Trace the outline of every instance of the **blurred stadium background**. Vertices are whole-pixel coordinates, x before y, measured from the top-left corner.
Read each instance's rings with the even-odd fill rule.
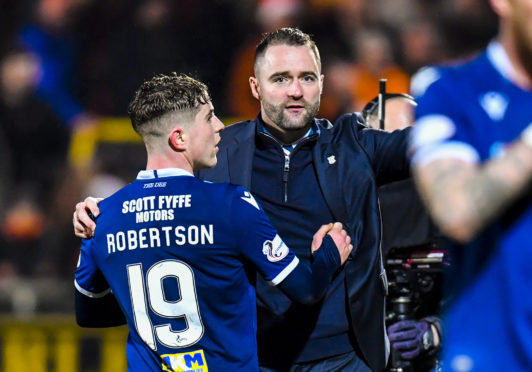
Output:
[[[103,330],[80,329],[75,324],[73,314],[73,273],[78,256],[79,240],[73,236],[71,222],[74,204],[88,195],[106,196],[134,178],[137,170],[144,167],[144,148],[126,118],[127,104],[135,88],[148,76],[161,72],[186,72],[208,83],[218,116],[230,123],[240,118],[251,118],[257,115],[259,106],[249,94],[248,77],[252,72],[253,49],[262,32],[285,26],[297,26],[314,36],[322,55],[325,86],[320,116],[333,120],[340,113],[359,110],[378,93],[378,78],[387,78],[389,92],[408,92],[411,75],[424,65],[468,58],[487,43],[496,31],[496,21],[485,0],[73,0],[0,0],[0,372],[35,371],[125,371],[125,327]]]

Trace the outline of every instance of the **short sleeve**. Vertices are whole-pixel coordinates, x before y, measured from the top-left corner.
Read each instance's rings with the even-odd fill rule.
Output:
[[[278,284],[291,273],[300,261],[284,242],[278,234],[266,214],[249,191],[240,186],[236,186],[232,191],[229,199],[230,205],[230,214],[232,222],[233,233],[237,241],[238,249],[242,256],[253,264],[266,281],[274,285]]]
[[[440,158],[457,158],[467,162],[474,163],[479,162],[479,154],[469,142],[467,131],[467,114],[463,112],[463,103],[460,98],[460,82],[455,79],[452,71],[440,71],[436,69],[427,69],[417,74],[430,74],[431,79],[416,76],[412,79],[418,86],[415,91],[420,95],[416,97],[417,105],[415,109],[415,124],[410,138],[409,151],[412,166],[419,166]],[[428,80],[426,87],[420,88],[419,80]]]
[[[77,290],[86,296],[93,298],[99,298],[104,296],[110,292],[109,286],[106,280],[94,261],[91,252],[91,246],[95,239],[84,239],[82,243],[78,264],[75,274],[75,279],[74,283]]]

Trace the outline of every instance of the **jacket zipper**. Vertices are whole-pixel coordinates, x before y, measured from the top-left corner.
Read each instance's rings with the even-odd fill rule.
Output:
[[[271,135],[263,132],[261,134],[266,136],[272,139],[275,143],[279,144],[284,155],[283,179],[283,190],[284,202],[287,202],[288,194],[288,179],[290,168],[290,156],[293,152],[285,152],[284,146],[277,139]],[[299,146],[312,139],[318,135],[314,134],[303,139],[296,144]]]
[[[288,178],[290,167],[290,153],[285,152],[284,148],[283,150],[285,159],[284,166],[283,178],[284,192],[284,200],[285,204],[287,202],[288,184]]]

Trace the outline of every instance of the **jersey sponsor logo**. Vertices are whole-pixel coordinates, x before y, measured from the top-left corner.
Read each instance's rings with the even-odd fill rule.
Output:
[[[258,204],[250,192],[246,191],[244,192],[244,196],[241,197],[241,199],[247,202],[253,206],[257,209],[260,210]]]
[[[158,198],[155,196],[149,196],[123,201],[122,208],[122,214],[135,213],[135,223],[144,223],[148,222],[174,220],[174,210],[180,208],[191,208],[191,194],[186,194],[184,195],[159,195]],[[155,187],[164,187],[157,185],[167,184],[163,182],[154,183]]]
[[[163,358],[162,369],[164,371],[179,372],[208,372],[208,367],[205,358],[203,350],[196,350],[196,351],[174,354],[167,354],[161,355],[162,360]]]
[[[482,107],[489,117],[494,121],[499,121],[503,119],[509,102],[505,96],[497,92],[491,91],[486,93],[479,98],[479,102]]]
[[[272,262],[276,262],[281,260],[288,255],[289,249],[277,234],[273,240],[268,240],[263,243],[263,247],[262,252],[267,257],[268,261]]]

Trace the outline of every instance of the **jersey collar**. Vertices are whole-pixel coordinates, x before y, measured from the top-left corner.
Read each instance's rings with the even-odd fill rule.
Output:
[[[137,178],[141,180],[159,178],[167,177],[182,176],[194,176],[193,174],[183,169],[177,168],[162,168],[164,169],[150,170],[143,170],[138,173]]]
[[[512,65],[508,56],[502,45],[498,41],[493,40],[489,44],[487,48],[487,54],[488,58],[497,71],[508,80],[512,81],[512,76],[515,76],[515,70]]]

